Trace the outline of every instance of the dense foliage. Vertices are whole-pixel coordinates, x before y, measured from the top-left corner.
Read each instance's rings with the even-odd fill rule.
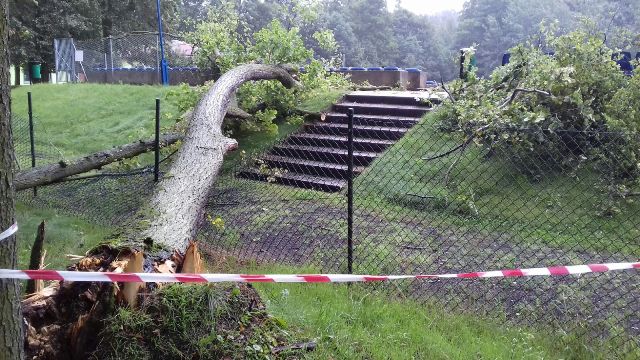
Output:
[[[468,0],[461,13],[449,12],[433,15],[419,15],[409,12],[398,5],[388,9],[388,1],[381,0],[162,0],[164,24],[167,31],[179,34],[191,32],[210,20],[210,13],[227,3],[233,3],[237,19],[242,24],[241,37],[246,39],[276,20],[287,30],[297,28],[305,48],[312,49],[316,55],[327,58],[336,52],[326,50],[313,35],[329,29],[333,32],[340,57],[345,66],[383,66],[420,67],[427,71],[432,79],[453,79],[456,75],[456,60],[458,49],[477,44],[479,73],[485,75],[498,65],[502,54],[509,48],[537,33],[537,24],[544,20],[558,21],[564,33],[576,29],[581,17],[593,19],[602,33],[608,33],[611,40],[621,31],[639,32],[640,3],[633,0],[542,0],[534,2],[526,0]],[[12,62],[19,64],[32,60],[44,61],[52,65],[52,39],[58,37],[72,37],[82,40],[135,31],[152,31],[156,30],[155,15],[155,1],[73,0],[10,0],[12,29],[11,42]],[[608,43],[615,47],[622,44]]]
[[[278,82],[253,82],[245,84],[239,89],[237,99],[238,105],[254,115],[253,121],[236,122],[226,130],[260,130],[275,133],[277,129],[276,120],[281,119],[299,122],[299,115],[294,111],[297,105],[317,91],[346,86],[346,81],[343,77],[327,72],[327,67],[336,63],[337,44],[330,30],[320,30],[308,35],[315,46],[323,51],[326,57],[316,55],[314,50],[305,46],[306,42],[301,30],[298,26],[285,27],[280,20],[275,19],[256,32],[249,31],[250,26],[233,2],[223,2],[209,13],[207,20],[198,24],[193,32],[186,37],[197,46],[196,60],[201,67],[213,69],[216,77],[238,65],[246,63],[259,63],[279,65],[286,64],[303,70],[296,75],[302,86],[298,88],[287,89]],[[205,89],[191,90],[184,88],[178,92],[182,108],[186,109],[194,105],[198,98],[197,94]],[[313,8],[299,5],[288,15],[294,19],[304,18],[313,21]]]
[[[543,27],[542,35],[534,42],[513,47],[511,64],[497,69],[485,80],[472,73],[466,82],[456,81],[450,85],[455,100],[445,105],[439,115],[443,129],[463,133],[469,144],[473,142],[487,149],[488,156],[505,156],[520,170],[536,180],[558,169],[577,169],[586,164],[594,164],[609,186],[632,186],[640,175],[640,150],[638,146],[638,105],[640,101],[640,73],[632,77],[625,76],[611,59],[614,51],[605,45],[599,33],[586,29],[559,36],[553,35],[553,31]],[[556,55],[546,55],[552,49]]]
[[[12,63],[23,65],[30,61],[44,62],[45,66],[51,69],[55,64],[53,50],[53,38],[71,37],[79,40],[104,37],[134,31],[153,31],[157,29],[156,18],[156,0],[133,1],[93,0],[10,0],[10,49]],[[163,0],[161,4],[167,23],[168,28],[172,28],[172,21],[177,10],[178,0]]]
[[[538,24],[543,21],[558,23],[559,30],[565,33],[580,28],[581,18],[588,18],[594,22],[594,26],[600,33],[601,40],[608,33],[609,45],[615,47],[625,45],[616,41],[621,33],[628,32],[638,34],[640,30],[640,2],[633,0],[599,0],[595,1],[575,0],[539,0],[535,1],[525,0],[470,0],[465,5],[459,19],[459,23],[453,48],[462,48],[478,44],[478,57],[479,74],[486,75],[493,69],[500,65],[502,55],[506,50],[539,33]]]

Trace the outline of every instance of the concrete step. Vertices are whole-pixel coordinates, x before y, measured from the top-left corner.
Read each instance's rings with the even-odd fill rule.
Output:
[[[281,169],[291,173],[303,174],[322,177],[338,179],[348,179],[348,167],[347,165],[318,161],[300,159],[274,155],[266,155],[260,160],[271,169]],[[358,166],[354,166],[354,174],[358,174],[364,171],[364,167]]]
[[[281,184],[300,188],[304,188],[327,192],[338,192],[348,184],[346,180],[322,177],[293,173],[284,173],[276,175],[271,175],[260,172],[258,169],[247,169],[238,174],[239,177],[265,182],[269,181]]]
[[[429,111],[429,109],[423,106],[403,105],[373,104],[347,102],[343,102],[333,106],[333,112],[342,113],[346,113],[349,108],[353,108],[356,115],[381,115],[398,116],[413,117],[417,118],[421,117]]]
[[[348,140],[347,136],[341,136],[320,134],[304,133],[292,134],[287,140],[286,144],[291,145],[295,145],[321,147],[330,147],[343,149],[347,149],[348,144]],[[378,152],[382,152],[395,143],[395,141],[389,140],[372,139],[364,138],[354,138],[354,150],[357,151]]]
[[[321,161],[342,164],[347,164],[348,160],[348,150],[336,148],[293,145],[285,145],[287,144],[277,146],[272,149],[271,154],[280,156],[300,158],[308,160]],[[367,166],[377,158],[377,153],[364,151],[354,151],[353,156],[355,166]]]
[[[358,125],[353,127],[354,138],[366,138],[388,140],[397,140],[403,137],[409,129],[405,128],[372,126],[366,126]],[[304,127],[307,133],[312,133],[332,135],[348,135],[348,124],[325,123],[317,122],[318,123],[308,124]]]
[[[427,98],[423,98],[416,96],[399,96],[381,92],[368,92],[366,93],[352,93],[344,96],[343,100],[347,102],[360,103],[382,104],[399,105],[412,105],[417,106],[430,107],[441,102],[439,98],[435,97]]]
[[[414,117],[409,117],[377,115],[354,115],[354,125],[375,126],[402,127],[409,128],[417,124],[421,119]],[[344,124],[348,123],[348,118],[346,114],[342,113],[330,112],[325,115],[325,122],[332,123],[339,123]]]

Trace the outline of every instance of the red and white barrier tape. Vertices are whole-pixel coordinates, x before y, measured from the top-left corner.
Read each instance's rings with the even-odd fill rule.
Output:
[[[17,222],[10,227],[6,230],[1,233],[0,234],[0,241],[2,241],[11,236],[15,234],[18,230],[18,226]]]
[[[124,273],[60,271],[50,270],[16,270],[0,269],[0,278],[68,281],[83,282],[164,282],[198,283],[235,282],[246,282],[250,283],[259,282],[288,283],[322,283],[367,282],[412,279],[443,279],[458,278],[465,279],[480,278],[546,276],[554,276],[571,275],[635,269],[640,269],[640,263],[610,263],[606,264],[598,264],[505,270],[452,274],[426,275],[397,275],[385,276],[334,274],[310,275],[287,275],[283,274],[271,275],[214,274],[175,274],[153,273]]]

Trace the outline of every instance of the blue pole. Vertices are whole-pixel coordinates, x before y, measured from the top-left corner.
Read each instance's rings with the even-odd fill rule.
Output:
[[[160,0],[157,0],[157,14],[158,30],[160,46],[161,56],[161,71],[162,83],[165,87],[169,85],[169,78],[167,62],[165,57],[164,46],[163,29],[162,24],[161,9]]]

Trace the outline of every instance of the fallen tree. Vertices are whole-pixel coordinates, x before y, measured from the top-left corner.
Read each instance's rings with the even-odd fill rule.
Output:
[[[149,151],[155,149],[155,139],[152,139],[125,145],[108,150],[99,152],[70,162],[61,161],[55,164],[51,164],[33,168],[17,173],[14,179],[14,183],[16,191],[55,183],[68,177],[85,173],[102,167],[121,160],[132,158]],[[160,147],[165,147],[174,144],[183,138],[178,134],[161,135],[160,142]]]
[[[71,269],[82,271],[148,272],[177,272],[192,273],[202,271],[202,261],[196,244],[192,243],[208,197],[220,170],[226,152],[237,147],[237,142],[223,135],[222,124],[233,94],[244,82],[262,80],[277,80],[288,88],[300,86],[290,74],[291,67],[257,64],[240,65],[224,74],[204,96],[196,107],[176,156],[167,173],[158,184],[150,200],[126,226],[106,244],[93,249]],[[157,286],[132,283],[111,285],[82,283],[74,284],[57,284],[29,297],[23,304],[27,330],[27,352],[31,358],[86,358],[95,347],[95,335],[102,325],[100,319],[107,315],[114,296],[121,303],[135,306],[141,292],[151,293]],[[53,173],[64,175],[71,164],[58,164],[46,171],[41,170],[38,174]],[[73,166],[79,169],[97,163],[86,158]],[[30,184],[44,184],[35,180],[43,177],[34,175],[24,176],[21,184],[27,184],[26,178],[31,179]],[[97,156],[102,159],[113,159],[113,156]],[[39,346],[51,342],[59,346]]]
[[[300,85],[289,73],[292,67],[286,67],[258,64],[247,64],[235,68],[224,74],[203,97],[195,109],[182,145],[167,175],[160,183],[147,208],[153,211],[148,228],[143,231],[145,242],[155,244],[172,249],[184,250],[191,239],[211,189],[222,165],[223,157],[227,151],[237,145],[236,141],[227,137],[222,134],[222,123],[233,94],[244,82],[259,80],[279,80],[287,89]]]

